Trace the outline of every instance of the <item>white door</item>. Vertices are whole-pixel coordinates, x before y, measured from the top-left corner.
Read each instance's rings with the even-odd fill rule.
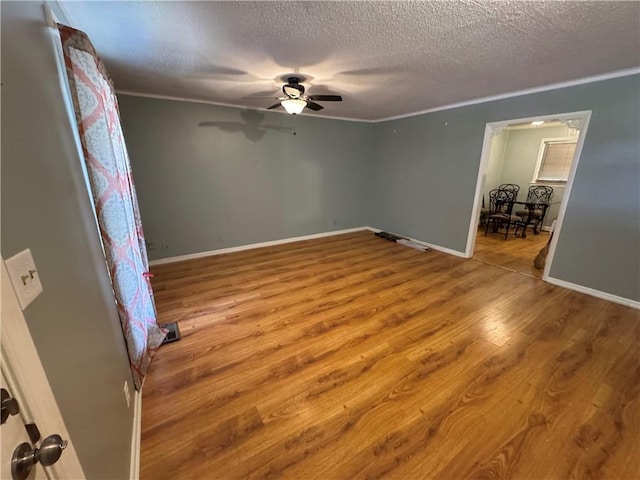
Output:
[[[17,446],[26,443],[30,444],[30,440],[26,432],[23,420],[19,412],[18,414],[8,416],[4,424],[0,428],[1,440],[0,449],[2,461],[0,467],[0,479],[12,479],[11,466],[11,461],[13,453]],[[47,478],[45,474],[44,469],[41,465],[37,464],[33,467],[33,471],[28,478],[38,480]],[[5,379],[4,373],[2,373],[0,386],[13,398],[12,392]],[[4,403],[13,402],[12,398]],[[6,406],[4,408],[11,408]]]
[[[39,465],[32,470],[29,479],[86,479],[83,471],[45,374],[8,275],[4,261],[0,257],[1,271],[0,287],[1,291],[1,334],[2,385],[18,403],[20,412],[8,418],[6,423],[0,427],[2,444],[0,449],[1,479],[11,480],[11,459],[15,448],[23,442],[30,442],[23,424],[35,423],[42,437],[32,448],[42,447],[42,440],[55,433],[68,442],[59,460],[51,466],[44,468]]]

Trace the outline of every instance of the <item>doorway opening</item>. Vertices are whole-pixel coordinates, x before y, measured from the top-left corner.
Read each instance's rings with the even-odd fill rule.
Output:
[[[465,256],[498,267],[546,280],[552,264],[557,242],[587,129],[591,111],[585,111],[542,116],[487,123]]]

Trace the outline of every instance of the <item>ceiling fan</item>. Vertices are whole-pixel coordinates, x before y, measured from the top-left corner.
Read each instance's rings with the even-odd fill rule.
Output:
[[[301,113],[306,107],[314,111],[322,110],[323,106],[314,101],[342,101],[341,95],[305,95],[305,87],[300,82],[300,78],[291,76],[287,78],[288,83],[283,85],[282,89],[284,96],[276,98],[280,101],[269,107],[270,110],[282,107],[290,114],[296,115]]]

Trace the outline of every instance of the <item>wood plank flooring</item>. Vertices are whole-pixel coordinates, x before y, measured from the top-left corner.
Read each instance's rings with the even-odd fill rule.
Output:
[[[559,479],[580,478],[640,479],[640,317],[635,310],[547,284],[537,279],[435,251],[421,252],[380,239],[369,232],[360,232],[155,267],[153,283],[161,322],[179,321],[183,340],[160,347],[143,388],[141,479],[446,479],[479,478]]]
[[[479,225],[477,235],[473,258],[478,261],[529,275],[538,278],[542,278],[542,270],[537,270],[532,263],[539,251],[545,246],[549,239],[549,233],[542,231],[537,235],[533,234],[532,229],[528,227],[527,238],[516,237],[510,234],[505,241],[504,233],[494,233],[490,232],[485,236],[485,227]]]

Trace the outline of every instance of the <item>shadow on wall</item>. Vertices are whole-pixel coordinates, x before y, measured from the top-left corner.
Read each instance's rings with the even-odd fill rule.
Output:
[[[243,122],[219,121],[210,121],[200,122],[197,126],[204,127],[216,127],[226,132],[235,133],[242,133],[251,141],[256,142],[262,139],[266,132],[270,130],[295,135],[295,128],[283,126],[266,124],[262,126],[261,122],[265,119],[265,114],[254,110],[245,110],[240,113]]]

